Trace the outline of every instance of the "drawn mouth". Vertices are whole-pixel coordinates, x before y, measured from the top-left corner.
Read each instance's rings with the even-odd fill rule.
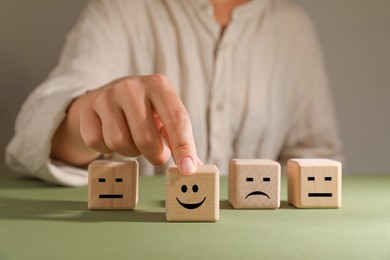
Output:
[[[123,195],[121,194],[101,194],[100,193],[99,198],[104,199],[116,199],[123,198]]]
[[[265,193],[261,191],[254,191],[250,193],[244,198],[246,199],[250,196],[255,195],[259,195],[268,197],[269,200],[271,198]]]
[[[308,196],[311,197],[332,197],[332,193],[308,193]]]
[[[187,209],[195,209],[201,206],[202,205],[206,198],[206,196],[201,202],[193,204],[182,203],[176,196],[176,199],[181,206]]]

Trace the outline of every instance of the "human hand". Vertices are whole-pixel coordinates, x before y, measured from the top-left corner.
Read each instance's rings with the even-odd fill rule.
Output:
[[[181,172],[185,174],[193,173],[196,169],[198,163],[201,163],[197,156],[190,118],[183,104],[177,95],[170,81],[163,74],[137,77],[126,77],[115,80],[100,88],[89,92],[82,97],[83,101],[80,110],[80,132],[85,145],[103,154],[117,153],[124,156],[132,157],[142,155],[150,162],[156,165],[165,163],[170,157],[171,153]],[[164,142],[165,138],[168,147]]]

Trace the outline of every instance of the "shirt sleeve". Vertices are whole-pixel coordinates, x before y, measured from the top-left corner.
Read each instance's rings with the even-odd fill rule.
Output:
[[[17,118],[15,126],[15,133],[6,150],[6,162],[10,168],[28,175],[37,177],[46,181],[58,184],[75,186],[87,184],[87,171],[61,164],[50,160],[51,140],[56,130],[66,115],[67,108],[74,99],[87,91],[98,87],[118,77],[125,76],[128,70],[128,51],[126,47],[126,39],[123,26],[119,17],[116,13],[118,8],[112,1],[105,1],[91,1],[84,10],[75,26],[68,35],[59,63],[46,80],[32,92],[22,106]]]
[[[339,135],[335,111],[331,91],[329,87],[322,54],[321,47],[318,41],[315,30],[312,23],[306,14],[300,12],[300,29],[295,31],[298,37],[297,46],[301,46],[297,52],[300,60],[299,76],[297,76],[296,85],[293,96],[294,101],[291,110],[291,116],[288,125],[287,136],[281,152],[279,160],[284,164],[289,158],[303,158],[308,157],[329,158],[341,161],[344,160],[342,145]]]

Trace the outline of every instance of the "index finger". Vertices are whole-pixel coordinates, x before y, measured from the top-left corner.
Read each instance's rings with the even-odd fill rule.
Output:
[[[167,133],[174,159],[180,171],[185,174],[191,174],[196,170],[197,164],[197,155],[195,143],[193,136],[192,125],[189,115],[184,105],[176,93],[170,81],[165,76],[159,75],[155,75],[151,87],[151,91],[147,91],[147,94],[162,122]]]

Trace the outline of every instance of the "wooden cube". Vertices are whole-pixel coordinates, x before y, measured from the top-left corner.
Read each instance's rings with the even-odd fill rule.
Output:
[[[276,161],[260,159],[234,159],[230,161],[229,168],[229,180],[228,193],[229,201],[234,208],[280,208],[280,181],[281,175],[280,164]]]
[[[133,209],[136,207],[138,200],[138,161],[132,161],[99,160],[98,160],[91,163],[88,168],[89,173],[88,180],[88,208],[95,210],[128,210]]]
[[[327,159],[290,159],[288,162],[288,202],[298,208],[337,208],[341,207],[342,183],[342,166],[340,162]]]
[[[214,165],[199,165],[194,174],[188,175],[182,175],[176,166],[172,166],[167,169],[166,176],[166,219],[169,221],[217,221],[219,218],[219,173],[218,168]]]

